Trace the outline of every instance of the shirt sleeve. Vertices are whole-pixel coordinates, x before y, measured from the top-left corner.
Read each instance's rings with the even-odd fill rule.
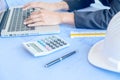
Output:
[[[110,9],[99,10],[94,12],[86,12],[74,11],[74,15],[75,23],[76,28],[80,28],[95,29],[107,29],[107,27],[109,23],[109,22],[114,15],[119,11],[120,11],[120,0],[113,0],[110,4]]]
[[[62,0],[64,1],[68,4],[69,8],[68,12],[69,11],[71,11],[80,9],[90,6],[91,3],[94,3],[94,0]]]

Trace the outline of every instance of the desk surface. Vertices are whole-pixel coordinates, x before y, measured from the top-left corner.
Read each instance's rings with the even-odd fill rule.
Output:
[[[67,41],[69,44],[70,42],[70,46],[66,48],[59,51],[53,53],[49,55],[40,57],[33,57],[29,52],[24,49],[22,43],[26,41],[28,41],[37,37],[39,36],[20,37],[12,38],[0,38],[0,76],[0,80],[119,80],[120,78],[119,73],[116,73],[104,70],[93,66],[88,62],[87,57],[88,53],[90,49],[93,45],[94,44],[102,39],[104,39],[103,37],[95,38],[97,37],[91,38],[75,38],[71,39],[69,35],[70,35],[70,32],[77,29],[70,27],[70,25],[60,25],[61,32],[58,34],[57,35],[61,37]],[[61,62],[54,65],[48,68],[45,68],[44,65],[49,62],[73,50],[77,50],[80,51],[76,54],[66,59]],[[81,30],[83,29],[78,29]]]
[[[2,80],[81,80],[79,79],[84,80],[116,80],[120,79],[120,77],[118,73],[115,73],[101,69],[98,68],[93,66],[88,62],[87,57],[89,51],[93,44],[102,39],[104,38],[100,37],[102,38],[75,38],[71,39],[69,35],[71,30],[75,30],[76,29],[72,28],[67,25],[61,25],[61,30],[60,34],[56,34],[63,38],[68,42],[70,43],[70,46],[66,48],[46,56],[38,57],[34,57],[27,51],[23,48],[22,42],[28,41],[37,37],[37,36],[22,37],[10,38],[0,38],[0,78]],[[54,65],[48,68],[45,68],[44,65],[49,62],[73,50],[77,50],[80,51],[76,54],[66,59],[61,62]]]

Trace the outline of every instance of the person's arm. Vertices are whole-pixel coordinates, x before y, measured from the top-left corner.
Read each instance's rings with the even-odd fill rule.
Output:
[[[47,10],[42,10],[38,11],[32,12],[30,16],[26,19],[25,19],[24,23],[25,25],[33,27],[33,26],[48,25],[56,25],[64,23],[71,24],[75,25],[74,24],[74,14],[72,13],[65,12],[59,13],[61,12],[55,12]]]
[[[69,7],[69,10],[67,11],[72,11],[85,8],[90,6],[91,3],[94,3],[94,0],[64,0],[62,1],[66,2]]]
[[[106,29],[109,23],[109,22],[114,15],[119,11],[120,11],[120,1],[118,0],[112,0],[112,2],[110,2],[110,9],[109,10],[107,9],[101,10],[94,12],[81,12],[75,11],[74,14],[75,26],[78,28],[82,28],[97,29]]]
[[[66,10],[71,11],[84,8],[90,6],[90,4],[94,2],[94,0],[64,0],[62,1],[53,3],[41,2],[31,2],[23,6],[24,11],[25,10],[31,8],[39,8],[49,10],[53,10],[51,11],[58,10]]]
[[[23,10],[25,10],[31,8],[38,8],[48,10],[54,11],[57,10],[69,10],[68,4],[64,1],[60,1],[60,2],[51,3],[45,2],[32,2],[28,3],[23,6]]]

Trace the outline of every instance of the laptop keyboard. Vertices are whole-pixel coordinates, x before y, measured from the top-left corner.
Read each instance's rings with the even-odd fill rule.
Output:
[[[0,15],[2,20],[1,19],[0,25],[1,29],[5,29],[6,27],[9,16],[10,10],[8,10],[4,12]]]
[[[4,13],[1,12],[0,15],[0,21],[1,23]]]
[[[24,20],[30,15],[30,13],[34,11],[34,9],[30,9],[23,11],[22,8],[14,8],[11,20],[10,19],[10,23],[9,27],[8,32],[21,31],[27,31],[36,29],[33,27],[28,27],[28,26],[23,24]]]

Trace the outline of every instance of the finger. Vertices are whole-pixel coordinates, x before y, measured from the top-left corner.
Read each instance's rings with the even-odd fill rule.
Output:
[[[39,11],[32,12],[31,15],[40,15],[41,13],[40,9]]]
[[[35,12],[31,14],[26,20],[29,19],[39,18],[43,17],[42,16],[39,11],[39,13],[37,12]]]
[[[42,17],[41,14],[32,14],[26,19],[31,19],[38,18]]]
[[[35,18],[33,19],[29,19],[24,22],[24,24],[28,24],[27,25],[34,23],[43,21],[43,20],[39,18]]]
[[[31,2],[23,6],[23,10],[26,10],[30,8],[35,8],[39,5],[35,5],[38,3],[36,2]]]
[[[41,21],[42,20],[42,16],[41,16],[40,12],[36,11],[38,12],[33,12],[28,18],[24,20],[24,24],[29,24],[37,21]]]
[[[43,26],[48,25],[44,22],[43,21],[39,22],[28,24],[29,27],[36,26]]]
[[[23,10],[26,10],[33,7],[29,6],[32,4],[30,3],[27,4],[23,6]]]

